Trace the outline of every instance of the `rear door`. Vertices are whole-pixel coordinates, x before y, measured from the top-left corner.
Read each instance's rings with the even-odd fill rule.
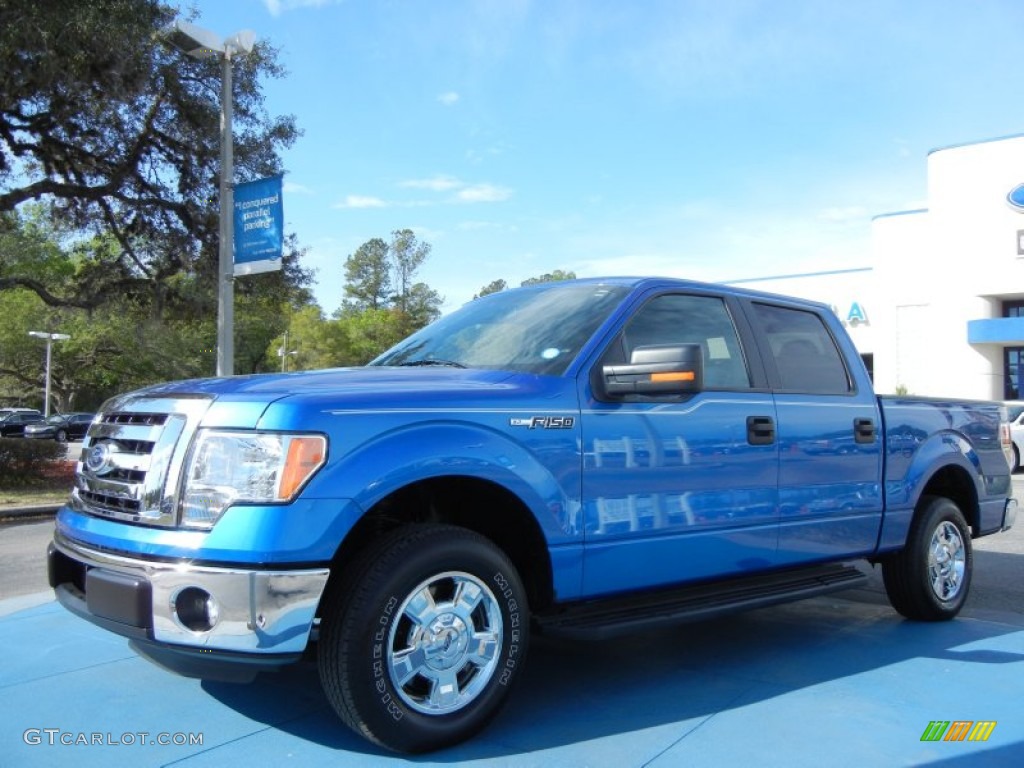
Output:
[[[833,333],[820,314],[803,306],[752,300],[744,305],[756,333],[774,395],[780,456],[779,495],[780,527],[778,561],[781,566],[873,552],[881,524],[882,511],[880,419],[879,406],[855,348],[845,334]]]
[[[586,523],[583,592],[592,595],[657,586],[764,569],[774,562],[777,533],[778,448],[773,434],[774,406],[744,314],[731,296],[706,291],[650,293],[597,357],[581,384],[581,411],[584,460],[583,499]],[[604,395],[600,384],[603,366],[627,363],[638,346],[699,344],[704,363],[704,388],[691,395]]]

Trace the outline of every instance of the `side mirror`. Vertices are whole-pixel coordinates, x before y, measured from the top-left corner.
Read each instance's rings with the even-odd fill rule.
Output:
[[[644,395],[687,394],[698,392],[703,388],[703,356],[700,344],[638,346],[632,353],[630,363],[625,365],[605,365],[602,370],[604,389],[607,394],[617,396],[632,394]]]

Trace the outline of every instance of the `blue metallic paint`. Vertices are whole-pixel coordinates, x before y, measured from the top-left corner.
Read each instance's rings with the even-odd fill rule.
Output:
[[[741,572],[774,564],[777,535],[778,450],[776,445],[752,446],[746,442],[746,417],[773,414],[772,398],[761,393],[703,392],[682,403],[603,403],[592,398],[582,416],[585,449],[583,489],[587,536],[583,593],[595,595]]]
[[[336,550],[337,544],[362,515],[362,510],[347,499],[302,499],[286,505],[239,505],[229,508],[213,529],[206,531],[127,525],[113,520],[77,514],[66,507],[60,510],[56,519],[57,530],[69,538],[108,551],[166,559],[247,564],[311,564],[328,562]]]

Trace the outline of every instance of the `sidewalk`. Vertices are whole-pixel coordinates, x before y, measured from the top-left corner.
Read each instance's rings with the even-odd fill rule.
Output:
[[[924,624],[903,621],[887,607],[831,596],[701,623],[590,644],[536,637],[523,680],[500,718],[473,742],[410,761],[423,765],[652,767],[701,766],[1007,766],[1024,760],[1024,621],[1012,614],[998,620],[960,619],[950,623]],[[248,768],[289,765],[396,766],[411,760],[384,753],[348,732],[336,719],[320,691],[315,665],[306,663],[242,686],[175,677],[138,658],[123,640],[70,615],[43,593],[0,603],[0,712],[5,766],[162,766]],[[995,721],[988,741],[921,741],[933,721]]]

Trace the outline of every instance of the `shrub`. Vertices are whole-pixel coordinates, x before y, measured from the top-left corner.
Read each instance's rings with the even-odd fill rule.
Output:
[[[38,481],[52,479],[55,471],[64,463],[66,447],[54,441],[17,438],[0,438],[0,487],[16,487],[28,485]]]

